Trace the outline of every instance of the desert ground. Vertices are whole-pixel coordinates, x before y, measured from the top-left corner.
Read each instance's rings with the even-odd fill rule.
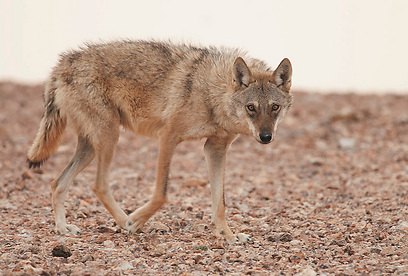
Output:
[[[68,163],[76,144],[75,132],[69,127],[57,152],[40,169],[28,170],[26,162],[26,153],[37,131],[43,111],[42,85],[30,86],[3,81],[0,85],[0,275],[275,275],[408,275],[408,95],[390,95],[322,94],[294,91],[294,105],[280,126],[276,140],[268,145],[260,145],[251,137],[241,136],[233,143],[228,154],[226,176],[226,201],[228,222],[235,233],[241,232],[252,236],[249,242],[230,245],[212,235],[210,192],[203,150],[204,141],[191,141],[180,144],[173,159],[167,204],[149,220],[140,233],[130,234],[118,227],[91,190],[96,170],[95,161],[79,174],[71,186],[66,202],[68,222],[76,224],[81,230],[81,234],[61,236],[55,230],[51,198],[50,183]],[[147,201],[153,189],[157,154],[157,142],[122,130],[111,168],[110,181],[114,196],[126,212],[130,213]]]

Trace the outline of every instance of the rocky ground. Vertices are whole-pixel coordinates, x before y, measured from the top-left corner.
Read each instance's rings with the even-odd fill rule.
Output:
[[[25,161],[26,152],[36,133],[43,110],[42,86],[26,86],[10,83],[0,83],[0,275],[151,275],[155,274],[210,275],[291,275],[295,274],[304,275],[408,275],[408,96],[384,95],[323,95],[299,92],[294,93],[294,105],[279,129],[277,138],[272,144],[265,146],[259,144],[251,137],[239,137],[229,150],[226,175],[226,199],[228,220],[233,231],[251,235],[251,242],[229,245],[212,235],[210,195],[206,166],[202,150],[204,141],[186,142],[178,147],[172,163],[168,203],[144,226],[142,234],[130,235],[116,226],[112,218],[93,194],[90,187],[95,179],[95,162],[86,168],[72,184],[66,204],[68,221],[77,225],[83,231],[77,236],[60,236],[55,231],[49,184],[67,164],[75,146],[76,137],[72,130],[67,130],[60,148],[41,169],[28,170]],[[131,212],[147,201],[152,191],[157,153],[156,141],[148,139],[123,131],[112,165],[110,180],[114,195],[126,212]]]

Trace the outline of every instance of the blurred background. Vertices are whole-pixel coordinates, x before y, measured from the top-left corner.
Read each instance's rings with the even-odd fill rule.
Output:
[[[0,0],[0,81],[15,81],[27,83],[40,83],[45,79],[63,51],[80,46],[85,42],[97,42],[123,38],[138,39],[171,39],[177,41],[204,45],[229,46],[243,48],[253,56],[265,61],[274,68],[284,56],[291,59],[294,69],[294,89],[312,92],[404,93],[408,93],[408,0],[379,1],[375,0],[343,0],[339,1],[313,0],[304,1],[244,0],[210,0],[202,1],[180,0],[165,1],[157,0],[142,1],[106,0]]]

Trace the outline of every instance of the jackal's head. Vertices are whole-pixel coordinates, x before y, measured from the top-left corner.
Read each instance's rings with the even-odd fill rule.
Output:
[[[291,86],[292,67],[289,59],[283,59],[282,61],[273,73],[262,71],[251,71],[243,59],[239,56],[236,60],[233,66],[234,93],[233,102],[237,117],[241,124],[247,124],[249,129],[255,138],[259,143],[266,144],[270,143],[275,138],[277,127],[288,110],[292,103],[292,96],[289,91]]]

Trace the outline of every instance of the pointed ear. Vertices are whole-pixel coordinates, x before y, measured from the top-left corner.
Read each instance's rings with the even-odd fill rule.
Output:
[[[286,59],[283,59],[279,65],[273,73],[273,79],[276,85],[282,89],[284,91],[289,92],[289,91],[291,87],[292,67],[290,62],[289,59],[285,58]]]
[[[252,74],[249,69],[244,60],[240,57],[238,57],[235,61],[233,67],[233,76],[234,80],[238,86],[248,87],[251,82],[253,82],[253,79]]]

